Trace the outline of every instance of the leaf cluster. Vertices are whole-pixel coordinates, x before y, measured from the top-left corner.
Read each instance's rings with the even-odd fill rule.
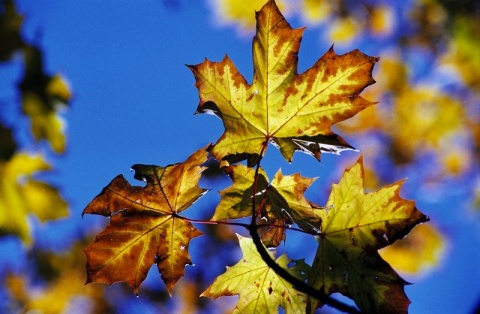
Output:
[[[243,256],[239,262],[217,278],[200,296],[214,298],[232,295],[240,295],[234,313],[277,312],[280,305],[288,313],[312,312],[326,304],[351,312],[359,311],[331,298],[331,294],[338,292],[354,300],[360,311],[370,313],[405,313],[410,302],[404,292],[405,282],[376,251],[406,236],[414,226],[429,219],[415,208],[414,202],[400,198],[401,181],[370,193],[364,194],[364,173],[362,157],[346,171],[338,184],[334,184],[328,201],[323,207],[306,199],[305,192],[314,180],[297,174],[285,175],[279,170],[271,181],[260,165],[270,143],[276,146],[287,161],[291,162],[296,151],[305,152],[320,160],[322,152],[336,153],[353,148],[330,127],[375,104],[359,95],[366,87],[374,83],[371,70],[379,58],[368,56],[357,50],[338,56],[332,47],[305,73],[297,73],[298,54],[304,29],[292,29],[277,7],[275,1],[269,0],[256,15],[257,28],[253,43],[253,79],[250,85],[227,56],[220,62],[205,61],[200,64],[188,66],[195,77],[200,99],[196,113],[213,113],[222,120],[225,130],[215,144],[197,150],[183,162],[166,166],[136,164],[132,167],[135,179],[146,182],[144,186],[133,186],[121,175],[117,176],[88,204],[83,213],[109,217],[110,223],[85,250],[87,261],[87,283],[98,282],[110,284],[123,280],[137,293],[151,266],[156,265],[169,293],[184,274],[185,265],[192,265],[188,251],[191,240],[203,234],[194,226],[198,224],[225,224],[245,227],[251,238],[238,235]],[[208,191],[198,186],[209,157],[217,160],[233,184],[220,192],[221,199],[211,220],[197,220],[186,217],[183,212]],[[309,265],[303,260],[290,260],[286,254],[276,257],[275,250],[286,238],[287,229],[308,234],[317,239],[318,245],[313,264]],[[246,217],[249,223],[231,221]]]

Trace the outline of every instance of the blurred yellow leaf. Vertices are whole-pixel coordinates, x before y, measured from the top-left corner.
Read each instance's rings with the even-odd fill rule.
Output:
[[[57,98],[60,102],[64,103],[68,102],[71,98],[72,97],[69,84],[68,83],[61,75],[57,74],[50,78],[50,79],[46,88],[46,91],[47,95]]]
[[[320,22],[324,20],[331,14],[333,9],[331,1],[319,0],[304,0],[302,9],[300,14],[307,22],[312,23],[316,23]]]
[[[383,5],[374,6],[371,13],[370,28],[373,33],[377,35],[383,35],[390,34],[393,28],[395,21],[395,17],[392,10],[389,6]]]
[[[56,153],[62,153],[65,149],[65,143],[64,124],[58,113],[60,106],[65,105],[71,98],[71,94],[70,89],[66,81],[60,75],[49,76],[44,73],[42,52],[38,48],[29,46],[24,49],[26,68],[23,80],[20,85],[22,96],[22,110],[31,120],[31,129],[35,140],[47,140]]]
[[[421,150],[427,148],[435,149],[439,148],[440,141],[453,134],[462,131],[464,126],[465,116],[464,108],[458,101],[439,91],[428,87],[420,89],[406,90],[395,100],[390,130],[397,151],[409,158],[415,154],[417,150]]]
[[[355,116],[348,120],[340,122],[336,125],[340,130],[354,134],[359,132],[363,132],[372,129],[383,129],[385,122],[384,116],[382,113],[382,108],[375,106],[370,106]],[[365,90],[364,95],[366,99],[372,99],[369,92]]]
[[[480,87],[480,55],[478,48],[480,45],[480,23],[478,21],[470,21],[463,19],[459,19],[454,23],[453,32],[453,37],[449,43],[449,48],[447,54],[441,59],[444,64],[454,65],[457,69],[464,81],[469,87],[479,89]]]
[[[430,224],[423,224],[414,228],[407,237],[394,243],[394,244],[384,248],[379,251],[380,255],[397,271],[409,275],[418,275],[423,273],[427,270],[438,265],[445,250],[445,241],[440,232]]]
[[[23,96],[23,110],[26,115],[30,117],[31,121],[31,127],[32,133],[36,141],[37,140],[46,139],[50,144],[55,152],[59,153],[65,150],[66,141],[64,131],[64,124],[61,118],[52,110],[44,110],[41,99],[36,94],[26,92]]]
[[[221,23],[237,25],[240,30],[246,31],[250,31],[254,29],[256,24],[255,16],[255,12],[259,11],[266,2],[266,0],[248,0],[244,1],[232,0],[215,0],[211,2],[212,9],[215,13],[217,21]],[[277,0],[277,5],[285,14],[288,10],[284,0]]]
[[[27,219],[29,214],[36,214],[41,221],[63,217],[68,214],[67,204],[61,197],[56,189],[44,183],[32,179],[32,176],[37,172],[49,170],[50,166],[44,160],[41,156],[37,155],[33,156],[23,153],[17,153],[7,162],[0,163],[0,234],[14,234],[20,237],[27,245],[31,244],[30,226]]]
[[[405,89],[410,88],[408,80],[408,68],[399,55],[394,55],[390,57],[382,56],[382,62],[379,62],[379,70],[375,77],[377,79],[379,86],[376,87],[384,93],[389,92],[394,94],[398,94]]]
[[[468,143],[469,139],[463,139],[462,136],[451,136],[442,141],[440,147],[439,151],[442,151],[437,155],[439,155],[440,163],[443,167],[445,174],[448,175],[458,176],[464,173],[473,166],[474,152],[470,148]]]
[[[331,41],[338,43],[346,43],[352,40],[357,35],[361,28],[357,21],[350,17],[345,17],[347,18],[336,19],[331,25],[329,36]]]

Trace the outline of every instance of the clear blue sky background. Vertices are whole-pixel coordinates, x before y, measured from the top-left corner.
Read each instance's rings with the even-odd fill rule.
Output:
[[[156,1],[18,1],[18,10],[25,15],[25,36],[45,48],[46,66],[49,73],[60,72],[71,82],[74,97],[70,108],[63,114],[67,121],[68,151],[61,157],[50,156],[57,170],[48,179],[61,186],[63,195],[70,203],[71,218],[37,227],[36,236],[41,245],[58,250],[66,249],[78,235],[94,229],[100,230],[105,222],[101,217],[81,217],[82,208],[117,174],[122,173],[134,184],[129,167],[136,163],[165,165],[184,160],[191,152],[217,139],[223,131],[221,121],[211,116],[193,114],[199,101],[193,76],[184,64],[198,64],[206,57],[217,62],[227,53],[248,80],[252,78],[251,37],[239,36],[234,29],[215,26],[212,13],[205,1],[180,1],[180,7],[170,7]],[[433,199],[421,194],[414,175],[406,174],[394,180],[410,176],[402,195],[407,198],[418,200],[418,206],[445,234],[448,241],[448,250],[440,267],[420,277],[414,278],[415,284],[405,288],[412,302],[410,313],[468,313],[478,301],[480,294],[479,221],[466,209],[464,192],[452,193],[441,199]],[[321,165],[308,155],[296,154],[292,165],[288,165],[271,146],[268,153],[274,166],[266,167],[271,179],[279,166],[287,174],[299,171],[305,176],[321,177],[309,193],[315,201],[324,202],[327,197],[327,188],[339,179],[343,166],[353,164],[360,154],[348,151],[340,156],[325,155]],[[303,39],[300,55],[300,71],[305,70],[333,44],[322,40],[321,29],[308,29]],[[379,48],[374,42],[360,41],[353,47],[337,45],[336,49],[340,54],[357,47],[369,55],[378,55]],[[14,80],[18,69],[13,65],[0,70],[0,81]],[[290,246],[289,253],[294,258],[301,258],[306,248]],[[191,245],[193,261],[201,259],[201,253],[194,240]],[[15,265],[19,253],[4,257],[5,263],[20,267],[22,263]],[[15,243],[1,243],[2,252],[19,248]],[[148,281],[163,286],[157,274],[151,274]],[[210,197],[203,204],[212,204],[218,198],[213,190]],[[300,21],[291,20],[292,27],[304,26]],[[354,138],[347,138],[350,143],[356,144]]]

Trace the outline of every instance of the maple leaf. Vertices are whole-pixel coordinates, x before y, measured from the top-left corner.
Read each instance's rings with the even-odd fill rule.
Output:
[[[302,74],[297,74],[298,54],[304,28],[292,29],[278,9],[275,2],[271,0],[256,14],[257,30],[253,42],[253,55],[254,73],[253,82],[250,86],[227,55],[221,62],[212,62],[206,59],[202,64],[188,66],[194,74],[200,98],[197,113],[213,113],[223,120],[225,131],[214,146],[212,153],[215,158],[232,162],[263,154],[265,142],[271,142],[278,147],[286,160],[291,161],[295,151],[299,150],[312,154],[319,160],[321,151],[337,153],[344,149],[353,148],[331,130],[332,125],[351,117],[363,109],[373,104],[358,95],[362,90],[375,82],[371,75],[373,66],[379,58],[368,56],[357,50],[338,56],[331,47],[312,67]]]
[[[124,281],[138,294],[138,288],[145,278],[150,268],[155,262],[170,295],[175,284],[184,274],[185,264],[192,264],[188,252],[189,241],[203,234],[186,220],[179,218],[178,214],[186,209],[207,191],[199,187],[198,183],[203,169],[200,165],[206,161],[208,154],[205,147],[195,152],[184,162],[163,167],[151,165],[132,165],[136,179],[146,181],[146,187],[132,186],[119,174],[85,209],[83,214],[97,214],[110,217],[110,225],[96,237],[94,242],[84,250],[87,257],[87,283],[96,282],[103,282],[111,285],[115,282]]]
[[[323,212],[321,228],[322,234],[319,238],[319,245],[309,277],[308,283],[315,288],[324,290],[327,295],[335,292],[339,292],[353,299],[361,310],[366,313],[406,313],[410,302],[404,292],[405,281],[381,258],[377,250],[382,248],[404,237],[417,224],[428,221],[427,217],[417,210],[413,201],[402,199],[398,193],[404,181],[397,182],[371,193],[364,194],[363,187],[363,161],[361,156],[357,163],[345,172],[339,183],[333,185],[332,191],[327,203],[328,211]],[[320,305],[318,300],[310,299],[308,306],[311,312]]]
[[[308,187],[312,184],[315,179],[304,178],[299,174],[284,176],[280,170],[276,174],[270,185],[267,175],[263,169],[259,168],[257,179],[257,188],[255,198],[255,202],[256,206],[260,205],[262,209],[260,213],[262,218],[265,218],[267,222],[281,226],[296,223],[305,230],[314,231],[319,231],[320,221],[318,206],[310,202],[305,198],[304,193]],[[224,168],[233,180],[233,185],[220,192],[221,200],[215,211],[214,215],[211,219],[216,221],[220,220],[235,219],[252,216],[252,201],[253,189],[255,178],[255,170],[244,165],[238,164]],[[280,241],[284,239],[284,228],[271,227],[266,229],[268,234],[263,238],[273,237],[275,240],[271,241],[272,245],[264,242],[267,246],[278,246]]]
[[[210,287],[203,292],[201,296],[215,299],[222,296],[228,296],[239,295],[239,300],[233,313],[277,313],[279,305],[285,309],[286,313],[300,313],[305,312],[306,299],[306,295],[298,291],[288,282],[277,275],[264,261],[258,252],[252,239],[241,236],[237,234],[243,256],[241,260],[235,265],[227,268],[225,273],[217,277]],[[309,270],[309,266],[302,260],[291,261],[284,253],[276,261],[277,264],[284,268],[292,275],[301,280],[305,280]],[[291,268],[286,268],[291,263],[295,264]]]

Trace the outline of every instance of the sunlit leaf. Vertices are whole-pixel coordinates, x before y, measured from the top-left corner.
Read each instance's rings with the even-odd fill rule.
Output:
[[[352,148],[345,141],[331,130],[331,125],[354,116],[358,112],[373,104],[358,95],[366,87],[374,83],[371,72],[378,58],[368,56],[356,50],[343,55],[337,55],[332,48],[319,59],[312,67],[302,74],[297,73],[298,52],[304,29],[292,29],[280,12],[273,1],[269,1],[257,15],[257,31],[253,43],[254,76],[252,84],[248,84],[227,55],[222,62],[205,61],[195,66],[189,66],[195,76],[200,98],[200,103],[197,109],[197,113],[214,113],[223,120],[225,131],[213,148],[212,153],[218,160],[238,161],[252,155],[261,156],[266,142],[271,142],[277,146],[286,160],[291,161],[295,151],[303,151],[313,155],[319,160],[321,151],[337,153],[342,150]]]
[[[402,199],[399,195],[402,181],[393,184],[371,193],[364,194],[363,187],[363,162],[361,157],[356,164],[346,171],[338,184],[334,184],[327,205],[328,210],[324,211],[321,228],[322,234],[319,238],[319,245],[308,280],[309,284],[318,289],[322,289],[327,294],[338,292],[353,299],[358,307],[365,313],[406,313],[410,302],[404,291],[405,281],[380,257],[377,250],[393,243],[397,240],[403,238],[416,225],[429,219],[415,208],[414,202]],[[310,312],[320,305],[318,300],[311,298],[309,302]]]
[[[96,237],[95,241],[85,251],[87,258],[87,283],[98,282],[110,284],[123,280],[138,294],[139,285],[144,281],[151,266],[156,263],[170,295],[175,284],[184,274],[185,265],[192,264],[187,249],[191,240],[202,233],[189,222],[176,215],[185,210],[207,191],[198,186],[203,164],[207,159],[207,148],[202,148],[191,155],[185,162],[163,167],[151,165],[132,165],[136,179],[146,181],[146,187],[132,186],[119,174],[84,210],[83,214],[96,214],[110,217],[110,225]]]
[[[222,296],[228,296],[239,295],[239,300],[233,313],[277,313],[279,305],[284,309],[286,313],[301,313],[305,312],[306,297],[303,293],[298,292],[293,286],[275,273],[263,260],[259,254],[252,240],[238,235],[243,257],[236,265],[227,268],[225,273],[217,277],[213,284],[204,291],[201,296],[215,299]],[[302,260],[291,261],[285,254],[279,257],[276,261],[277,264],[286,269],[294,276],[304,281],[310,267]]]

